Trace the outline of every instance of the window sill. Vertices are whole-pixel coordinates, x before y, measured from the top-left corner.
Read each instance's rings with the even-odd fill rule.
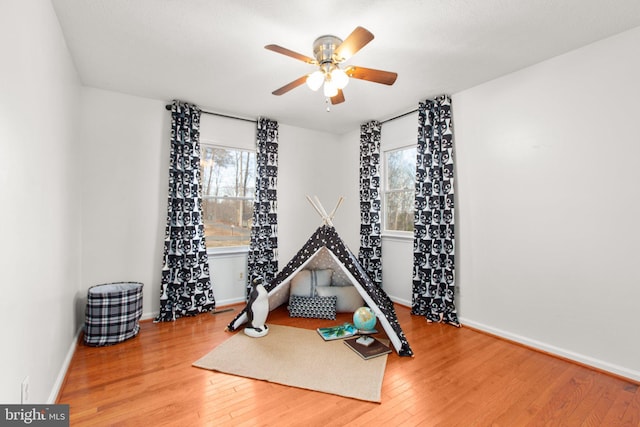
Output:
[[[230,257],[249,253],[248,252],[249,248],[248,246],[235,246],[231,247],[207,248],[207,255],[210,257]]]
[[[382,233],[382,238],[383,240],[403,242],[412,242],[414,238],[413,232],[391,232],[387,231]]]

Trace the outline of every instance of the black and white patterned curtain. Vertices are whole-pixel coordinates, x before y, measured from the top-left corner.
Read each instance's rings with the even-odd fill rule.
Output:
[[[215,309],[215,302],[210,278],[202,215],[201,194],[199,128],[201,112],[197,106],[174,100],[171,111],[172,120],[167,221],[164,244],[164,256],[160,297],[160,311],[156,321],[171,321],[183,316],[190,316]]]
[[[246,297],[248,298],[254,279],[259,279],[266,283],[270,282],[278,272],[277,249],[277,190],[278,152],[278,122],[264,118],[259,118],[257,125],[257,154],[256,159],[257,165],[255,199],[248,258],[248,276]]]
[[[381,230],[381,197],[379,189],[380,185],[380,157],[381,123],[377,121],[372,121],[361,125],[360,144],[360,214],[361,218],[360,233],[360,247],[358,255],[358,260],[376,286],[382,287],[382,253]]]
[[[444,322],[460,327],[454,302],[455,276],[454,192],[453,132],[452,123],[451,98],[445,94],[433,100],[428,100],[419,104],[419,123],[417,147],[416,185],[415,206],[412,307],[412,314],[423,315],[431,322]]]

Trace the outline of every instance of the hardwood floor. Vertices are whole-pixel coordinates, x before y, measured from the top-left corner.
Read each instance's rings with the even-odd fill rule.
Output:
[[[191,364],[233,334],[223,330],[243,306],[239,305],[231,312],[214,315],[208,313],[170,323],[141,322],[141,332],[137,337],[113,346],[94,348],[79,343],[57,402],[70,404],[71,426],[201,426],[231,425],[236,426],[342,426],[346,425],[393,426],[640,426],[640,392],[636,384],[463,327],[459,329],[447,325],[429,324],[421,317],[411,316],[407,307],[396,306],[399,320],[415,353],[413,358],[399,357],[395,352],[389,356],[382,389],[382,404],[377,404],[194,368]],[[290,319],[284,305],[270,314],[268,323],[297,326],[311,329],[350,320],[350,315],[340,314],[338,320]]]

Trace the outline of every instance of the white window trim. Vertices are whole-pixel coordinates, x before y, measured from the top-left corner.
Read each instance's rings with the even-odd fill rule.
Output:
[[[210,257],[217,258],[234,257],[243,254],[248,254],[249,250],[249,245],[245,245],[241,246],[218,247],[214,248],[207,248],[207,255]]]
[[[241,245],[239,246],[217,247],[207,247],[207,253],[208,257],[217,258],[233,257],[242,254],[248,254],[249,250],[249,245]],[[200,138],[200,145],[206,145],[214,147],[233,150],[250,151],[257,155],[257,151],[255,147],[251,149],[244,147],[235,146],[219,142],[215,140]],[[247,200],[256,198],[234,197],[236,199],[242,199]]]
[[[382,230],[381,235],[383,239],[403,241],[413,240],[414,232],[410,231],[388,230],[386,222],[386,209],[385,202],[387,193],[402,191],[407,191],[405,190],[387,190],[387,183],[386,176],[388,167],[387,162],[387,153],[408,149],[417,148],[415,141],[409,141],[404,145],[395,146],[382,151],[383,163],[383,167],[381,173],[381,182],[383,186],[381,192],[381,203],[382,225]]]
[[[404,231],[386,230],[388,231],[383,231],[381,235],[383,240],[396,241],[404,242],[409,241],[413,241],[414,237],[414,232]]]

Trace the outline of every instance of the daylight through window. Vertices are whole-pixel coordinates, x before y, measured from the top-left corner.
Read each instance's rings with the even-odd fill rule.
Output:
[[[414,227],[414,208],[415,186],[416,160],[416,147],[408,147],[385,152],[385,156],[384,211],[384,227],[386,231],[412,232]]]
[[[244,246],[249,244],[255,189],[255,183],[256,157],[255,152],[251,151],[217,146],[208,144],[201,144],[201,165],[202,191],[203,200],[202,205],[207,247],[211,248],[216,247]]]

